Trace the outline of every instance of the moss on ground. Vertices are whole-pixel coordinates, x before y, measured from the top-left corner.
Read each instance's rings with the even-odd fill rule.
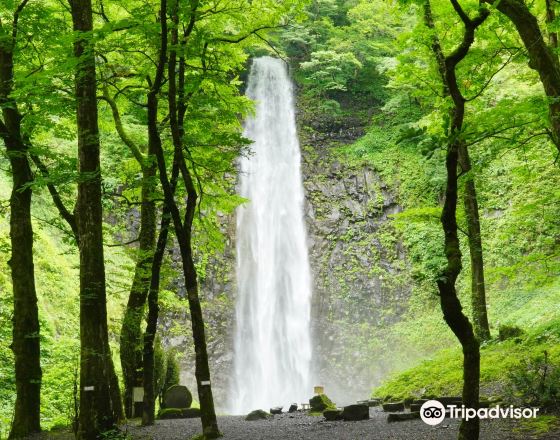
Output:
[[[519,427],[514,430],[517,432],[528,434],[543,434],[547,433],[560,426],[560,422],[558,416],[552,415],[541,415],[533,419],[523,419],[519,421]]]
[[[551,363],[560,364],[560,320],[554,320],[532,328],[521,338],[500,341],[496,338],[481,346],[481,394],[488,396],[500,395],[508,387],[508,377],[511,372],[520,367],[523,360],[539,356],[546,350]],[[412,367],[391,376],[380,386],[373,390],[373,396],[391,396],[395,398],[404,398],[409,396],[436,395],[461,395],[462,379],[462,353],[459,347],[437,351],[432,358],[421,361]]]

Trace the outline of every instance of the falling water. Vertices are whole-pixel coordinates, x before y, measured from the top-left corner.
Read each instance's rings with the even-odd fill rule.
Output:
[[[311,284],[303,212],[304,198],[300,165],[300,153],[296,130],[292,86],[283,61],[269,57],[262,57],[253,61],[246,95],[257,102],[255,116],[246,121],[244,136],[254,141],[251,153],[241,159],[239,193],[250,201],[237,210],[237,280],[236,325],[234,351],[234,384],[231,396],[231,413],[240,414],[256,409],[268,409],[273,406],[286,406],[293,402],[304,403],[309,396],[311,348],[310,335],[310,316]]]

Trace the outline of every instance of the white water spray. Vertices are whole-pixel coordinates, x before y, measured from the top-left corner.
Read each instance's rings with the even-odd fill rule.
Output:
[[[237,278],[236,323],[234,351],[234,378],[230,398],[230,411],[234,414],[242,414],[255,409],[269,410],[272,406],[286,406],[292,403],[306,402],[310,395],[310,365],[311,357],[310,322],[311,284],[303,211],[304,196],[300,166],[300,152],[296,129],[292,87],[283,61],[269,57],[264,57],[253,60],[246,95],[256,101],[256,115],[246,121],[244,135],[253,141],[251,154],[241,159],[239,193],[250,201],[237,209]]]

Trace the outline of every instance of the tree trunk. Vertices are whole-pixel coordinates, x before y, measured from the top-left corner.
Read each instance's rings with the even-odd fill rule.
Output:
[[[143,340],[141,325],[143,320],[146,302],[149,293],[156,232],[156,205],[153,199],[156,188],[156,177],[157,166],[151,142],[149,143],[147,157],[128,135],[123,125],[116,100],[110,96],[108,86],[103,85],[103,99],[110,105],[116,130],[123,142],[129,149],[140,166],[142,171],[141,192],[141,208],[138,252],[136,258],[135,273],[123,319],[120,336],[120,355],[124,386],[125,413],[127,417],[137,416],[133,399],[133,387],[142,385]]]
[[[141,326],[144,316],[146,301],[149,292],[156,231],[156,207],[153,196],[155,190],[154,179],[156,170],[155,163],[149,163],[151,158],[148,158],[146,165],[142,167],[142,200],[140,221],[139,246],[136,262],[134,277],[121,328],[120,343],[120,356],[125,389],[124,391],[125,411],[127,417],[132,417],[134,412],[133,387],[142,385],[141,371],[142,367],[142,331]]]
[[[80,265],[80,340],[81,344],[80,379],[80,406],[78,439],[91,440],[99,438],[101,433],[114,429],[123,415],[117,378],[114,369],[109,345],[107,321],[105,272],[103,250],[101,188],[100,152],[96,89],[96,70],[93,44],[90,40],[93,27],[91,0],[70,0],[74,29],[77,35],[74,45],[74,54],[77,60],[75,79],[77,106],[78,150],[80,179],[78,185],[78,197],[76,207],[76,220],[79,237]]]
[[[171,221],[169,211],[166,206],[162,215],[160,231],[154,256],[152,263],[150,288],[148,298],[148,312],[146,330],[144,334],[143,365],[143,377],[144,391],[142,421],[143,426],[153,425],[155,418],[155,396],[154,357],[154,343],[157,330],[157,326],[159,311],[159,304],[158,306],[161,270],[164,254],[168,238],[168,232]]]
[[[24,141],[21,131],[21,116],[14,101],[10,96],[12,92],[14,67],[13,52],[15,35],[13,41],[0,46],[0,103],[3,119],[0,123],[0,134],[4,142],[11,167],[13,184],[10,202],[10,223],[11,257],[8,263],[11,269],[14,303],[13,320],[13,341],[11,346],[15,360],[16,399],[14,416],[9,437],[11,439],[21,438],[40,431],[40,394],[42,373],[40,365],[40,330],[34,274],[33,249],[33,234],[31,218],[31,207],[33,174],[30,167],[28,147]]]
[[[458,160],[462,170],[466,175],[464,189],[464,208],[466,213],[469,233],[468,235],[471,264],[471,301],[473,312],[473,319],[477,336],[482,340],[490,340],[490,333],[487,315],[483,255],[478,203],[474,178],[470,173],[472,169],[468,148],[462,141],[458,146]],[[438,36],[434,33],[431,47],[442,82],[444,96],[451,98],[451,89],[448,83],[446,62]],[[425,25],[435,32],[435,27],[431,10],[431,6],[428,1],[425,5],[424,18]]]
[[[468,238],[471,268],[471,298],[473,323],[476,335],[480,341],[485,341],[490,339],[490,333],[487,312],[483,253],[478,202],[474,178],[471,174],[471,163],[467,147],[462,142],[458,150],[459,155],[458,158],[463,173],[467,173],[465,177],[463,201],[466,215],[468,230]]]
[[[560,153],[560,63],[558,57],[547,44],[539,26],[537,18],[530,11],[524,0],[483,0],[484,2],[492,4],[512,21],[518,32],[526,49],[529,60],[529,66],[538,73],[546,95],[548,97],[549,117],[551,128],[551,139]]]
[[[546,14],[546,22],[548,26],[554,26],[556,18],[555,6],[554,5],[553,0],[545,0]],[[556,31],[549,30],[548,33],[549,40],[549,44],[553,49],[558,49],[558,35]]]
[[[192,242],[192,231],[194,216],[196,211],[198,195],[189,170],[185,162],[183,152],[183,121],[185,110],[183,98],[177,104],[177,97],[184,97],[184,60],[181,55],[179,65],[177,61],[177,49],[180,43],[178,38],[179,20],[179,0],[173,6],[171,14],[173,23],[171,30],[171,41],[168,66],[168,73],[169,91],[168,96],[170,125],[175,153],[175,157],[179,159],[179,167],[187,193],[185,218],[183,223],[166,175],[163,151],[158,152],[158,164],[160,171],[160,179],[164,190],[166,203],[170,208],[177,240],[179,244],[190,312],[193,338],[195,349],[195,374],[200,405],[203,434],[207,439],[219,438],[221,434],[218,428],[212,392],[203,315],[199,298],[197,274],[193,259]],[[182,44],[192,29],[195,22],[195,12],[198,5],[198,0],[191,3],[191,12],[190,21],[183,36]],[[179,70],[179,78],[177,78],[177,66]]]
[[[464,405],[469,408],[478,408],[479,402],[479,389],[480,363],[479,344],[469,320],[462,312],[462,307],[457,295],[455,284],[457,278],[461,270],[461,255],[456,216],[457,196],[457,175],[458,153],[459,146],[457,142],[452,142],[448,147],[446,162],[447,177],[446,196],[441,221],[445,236],[445,251],[448,263],[445,270],[437,284],[440,294],[440,304],[446,322],[460,342],[463,350],[463,390],[462,395]],[[475,418],[468,421],[462,421],[459,433],[459,440],[475,440],[479,438],[479,419]]]
[[[465,100],[460,91],[456,75],[456,67],[467,55],[474,41],[475,30],[485,21],[489,13],[483,8],[474,19],[470,19],[461,7],[457,0],[451,0],[452,5],[463,23],[464,29],[462,41],[450,55],[444,56],[439,39],[435,33],[432,39],[432,48],[442,79],[446,95],[452,99],[453,103],[448,133],[449,143],[447,148],[446,161],[447,180],[444,204],[441,217],[441,222],[444,233],[444,241],[447,264],[437,283],[440,296],[440,305],[446,322],[461,344],[463,352],[463,402],[466,407],[478,409],[479,403],[480,357],[479,342],[468,319],[462,311],[462,306],[456,292],[456,281],[462,269],[462,262],[456,214],[458,194],[458,169],[460,152],[465,153],[467,148],[461,136],[465,112]],[[468,421],[462,420],[459,431],[459,440],[479,440],[479,419],[476,417]],[[425,4],[424,17],[426,25],[433,31],[435,30],[430,1],[426,0]],[[463,159],[468,158],[468,154],[463,154]]]

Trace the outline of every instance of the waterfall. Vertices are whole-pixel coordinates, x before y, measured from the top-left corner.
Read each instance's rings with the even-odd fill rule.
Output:
[[[271,406],[286,406],[294,402],[305,402],[312,393],[310,386],[310,367],[311,355],[310,320],[311,284],[303,211],[304,197],[300,164],[300,152],[296,129],[292,85],[283,61],[269,57],[261,57],[253,61],[246,95],[257,103],[255,114],[246,121],[244,135],[253,141],[250,153],[240,159],[239,195],[249,200],[237,209],[237,277],[236,326],[234,338],[234,372],[233,385],[230,395],[230,411],[234,414],[242,414],[255,409],[269,410]]]

